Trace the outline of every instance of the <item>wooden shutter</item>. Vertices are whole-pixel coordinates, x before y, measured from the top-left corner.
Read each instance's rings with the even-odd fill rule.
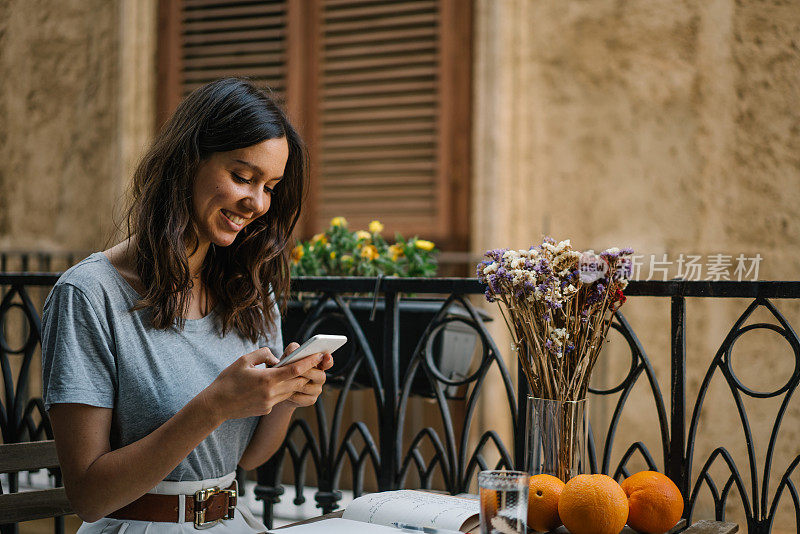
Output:
[[[396,231],[435,240],[444,250],[467,250],[469,222],[472,0],[160,0],[159,113],[162,121],[186,93],[202,84],[225,75],[243,75],[268,84],[282,97],[292,119],[309,144],[312,161],[311,189],[300,232],[307,237],[325,227],[332,216],[346,216],[354,228],[362,228],[375,218],[385,223],[388,237]]]
[[[286,87],[287,41],[286,34],[287,0],[163,0],[160,4],[160,63],[163,67],[159,110],[163,121],[185,95],[206,83],[225,76],[243,76],[274,90],[277,101],[283,101]]]
[[[456,177],[451,166],[454,134],[463,137],[455,143],[466,142],[468,157],[469,127],[453,132],[454,98],[460,105],[469,104],[469,78],[465,87],[455,88],[452,65],[457,60],[471,62],[468,45],[458,53],[452,46],[457,9],[470,25],[469,1],[435,0],[360,1],[344,0],[321,0],[319,33],[318,116],[319,127],[315,153],[317,159],[315,207],[315,230],[324,227],[332,216],[346,216],[353,227],[363,228],[374,218],[385,223],[388,236],[397,231],[409,236],[415,234],[433,239],[447,247],[457,244],[466,247],[466,196],[460,198],[456,190],[469,182],[469,164],[465,163]],[[468,108],[457,110],[466,118],[470,112]]]

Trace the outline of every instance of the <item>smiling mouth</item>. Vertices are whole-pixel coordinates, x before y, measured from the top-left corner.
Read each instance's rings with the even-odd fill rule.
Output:
[[[221,212],[225,217],[237,226],[241,226],[245,223],[247,219],[234,214],[226,210],[222,209]]]

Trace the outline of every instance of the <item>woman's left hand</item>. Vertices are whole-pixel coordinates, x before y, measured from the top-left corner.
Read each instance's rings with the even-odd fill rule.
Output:
[[[326,380],[326,371],[333,366],[333,359],[331,355],[326,353],[318,366],[309,370],[299,377],[305,377],[308,381],[301,387],[288,399],[285,402],[296,407],[304,407],[313,405],[317,400],[322,391],[322,388]],[[287,346],[287,351],[294,350]]]

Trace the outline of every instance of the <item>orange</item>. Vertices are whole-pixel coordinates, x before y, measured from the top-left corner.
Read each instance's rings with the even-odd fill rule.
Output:
[[[496,491],[491,489],[484,488],[480,488],[479,491],[482,517],[489,518],[494,517],[497,513],[498,500]]]
[[[565,485],[559,478],[546,474],[539,474],[531,477],[529,484],[529,494],[527,526],[531,529],[539,531],[547,531],[555,529],[562,524],[558,511],[558,502]]]
[[[629,507],[628,526],[644,534],[660,534],[669,530],[680,520],[683,512],[684,502],[680,491],[673,481],[663,474],[652,471],[642,471],[629,477],[622,482],[621,486],[628,497]]]
[[[619,534],[625,525],[628,514],[628,501],[625,493],[617,482],[607,475],[596,474],[594,475],[578,475],[567,482],[561,495],[558,506],[559,516],[568,530],[573,534]]]

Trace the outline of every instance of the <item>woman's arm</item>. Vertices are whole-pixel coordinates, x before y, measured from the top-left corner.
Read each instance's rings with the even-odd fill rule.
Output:
[[[285,402],[277,406],[268,414],[260,417],[257,427],[239,462],[239,466],[248,471],[255,469],[267,461],[279,448],[286,434],[295,407]]]
[[[274,407],[270,413],[261,417],[255,431],[239,462],[239,466],[248,471],[255,469],[264,463],[277,451],[284,439],[293,413],[296,408],[302,406],[311,406],[317,401],[325,381],[325,371],[331,368],[333,364],[333,360],[330,354],[324,354],[319,364],[314,368],[310,369],[303,375],[308,381],[302,388],[288,399]],[[300,346],[296,343],[291,343],[284,352],[284,356]]]
[[[158,484],[204,439],[225,420],[269,413],[277,405],[303,389],[309,381],[303,375],[321,362],[321,358],[311,357],[278,369],[256,368],[258,364],[266,362],[270,354],[268,349],[260,349],[240,358],[223,371],[216,380],[172,417],[147,436],[122,448],[111,451],[109,443],[112,410],[80,404],[54,404],[49,411],[67,495],[79,516],[87,522],[95,521],[135,500]]]
[[[113,410],[81,404],[57,404],[52,406],[49,413],[52,424],[67,496],[78,514],[84,521],[93,522],[133,501],[154,487],[166,476],[204,439],[221,423],[205,408],[201,393],[170,419],[150,434],[135,442],[114,451],[110,451],[109,438]]]

